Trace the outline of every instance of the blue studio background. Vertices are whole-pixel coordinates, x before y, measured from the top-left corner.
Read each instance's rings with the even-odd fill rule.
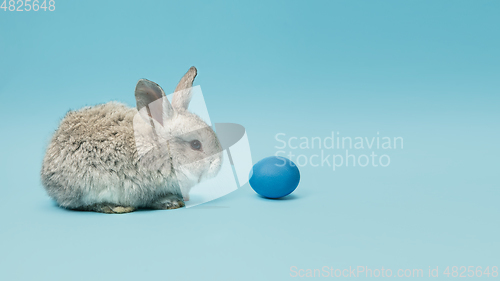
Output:
[[[237,3],[229,1],[57,1],[55,11],[8,12],[0,8],[0,157],[0,280],[284,280],[292,278],[292,265],[299,269],[330,267],[342,269],[364,265],[371,269],[390,268],[395,276],[398,269],[422,269],[426,280],[429,268],[439,267],[440,278],[447,266],[500,266],[498,156],[500,89],[500,1],[249,1]],[[154,80],[169,93],[192,64],[199,68],[195,85],[201,85],[212,121],[240,123],[247,129],[254,162],[276,153],[281,144],[274,138],[279,132],[289,137],[329,137],[333,130],[343,136],[381,136],[404,137],[404,148],[388,150],[391,162],[388,167],[328,167],[301,166],[301,183],[295,192],[284,200],[268,200],[258,197],[248,184],[225,197],[194,208],[169,211],[142,211],[119,216],[61,210],[47,197],[38,177],[46,145],[67,110],[117,100],[135,107],[134,88],[139,78]],[[307,157],[320,153],[320,149],[287,149]]]

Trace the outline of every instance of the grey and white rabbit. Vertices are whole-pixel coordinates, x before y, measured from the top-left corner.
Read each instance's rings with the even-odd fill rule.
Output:
[[[155,83],[145,79],[139,80],[135,90],[137,108],[130,108],[120,103],[112,102],[68,112],[54,134],[44,157],[41,173],[41,181],[49,196],[63,208],[110,213],[124,213],[133,211],[139,208],[164,209],[175,209],[185,206],[184,201],[189,200],[189,190],[200,181],[215,176],[220,169],[222,162],[221,144],[211,127],[199,117],[187,110],[192,94],[192,85],[197,73],[196,67],[191,67],[178,84],[170,103],[161,87]]]

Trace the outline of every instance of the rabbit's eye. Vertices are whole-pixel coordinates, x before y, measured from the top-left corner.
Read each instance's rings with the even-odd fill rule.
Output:
[[[194,140],[190,142],[190,145],[192,149],[197,150],[201,150],[202,145],[200,141],[198,140]]]

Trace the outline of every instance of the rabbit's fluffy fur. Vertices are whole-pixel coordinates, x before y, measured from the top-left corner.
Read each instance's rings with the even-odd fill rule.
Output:
[[[186,110],[191,98],[191,87],[196,74],[196,70],[193,66],[180,81],[171,105],[159,85],[144,79],[140,80],[136,88],[137,109],[128,107],[120,103],[113,102],[68,112],[54,134],[46,152],[42,167],[41,176],[42,182],[49,195],[63,208],[112,213],[123,213],[132,211],[138,208],[173,209],[184,206],[184,200],[189,200],[189,189],[201,180],[215,176],[219,171],[222,160],[221,145],[214,132],[207,124],[196,115]],[[155,126],[163,129],[163,135],[155,135],[161,141],[139,139],[136,131],[155,132]],[[160,115],[155,116],[149,108],[154,102],[161,103]],[[196,143],[192,147],[192,141],[199,141],[201,148],[197,149]],[[147,112],[145,119],[140,117],[139,112]]]

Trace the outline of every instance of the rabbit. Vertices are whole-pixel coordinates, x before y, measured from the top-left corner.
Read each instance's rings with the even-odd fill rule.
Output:
[[[55,132],[48,146],[43,160],[41,172],[41,181],[49,196],[56,201],[59,206],[68,209],[112,213],[128,213],[140,208],[157,209],[177,209],[185,206],[185,201],[189,200],[189,190],[200,181],[216,176],[222,166],[222,150],[220,142],[212,128],[198,116],[187,110],[192,96],[192,86],[198,70],[192,66],[177,85],[170,104],[162,88],[154,82],[144,79],[139,80],[135,89],[136,109],[117,102],[112,102],[68,112]]]

